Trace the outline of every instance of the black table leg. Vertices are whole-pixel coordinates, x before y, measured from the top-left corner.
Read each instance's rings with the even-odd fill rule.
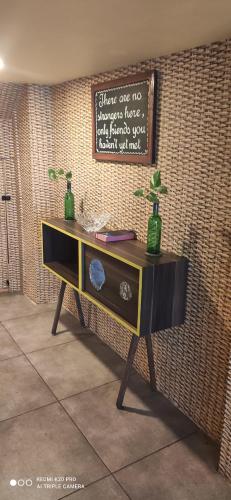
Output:
[[[122,380],[117,400],[116,405],[118,409],[122,409],[123,407],[123,403],[124,397],[128,382],[128,380],[134,359],[139,340],[139,336],[133,335],[131,340],[125,371]]]
[[[154,390],[156,390],[156,383],[155,370],[154,361],[152,343],[151,336],[149,333],[145,338],[147,350],[148,364],[149,368],[150,382],[151,388]]]
[[[85,327],[84,315],[83,314],[82,307],[80,299],[79,294],[74,288],[73,290],[74,294],[77,308],[79,317],[79,319],[81,327]]]
[[[58,322],[59,320],[62,304],[65,290],[66,286],[66,282],[62,281],[60,290],[58,300],[57,306],[53,323],[52,330],[52,335],[56,335]]]

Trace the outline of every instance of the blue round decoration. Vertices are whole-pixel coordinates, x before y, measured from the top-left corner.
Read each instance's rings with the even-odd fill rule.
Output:
[[[90,280],[94,288],[98,291],[100,291],[105,283],[106,282],[106,278],[104,269],[103,265],[100,260],[96,259],[93,259],[90,264],[89,269],[89,274]]]

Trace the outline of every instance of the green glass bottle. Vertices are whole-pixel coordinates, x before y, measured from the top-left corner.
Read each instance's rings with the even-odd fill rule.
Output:
[[[75,219],[74,206],[74,196],[71,190],[71,182],[69,181],[67,181],[67,191],[65,194],[64,202],[65,210],[65,220],[73,220]]]
[[[147,243],[147,253],[150,254],[155,255],[159,255],[160,253],[161,231],[162,222],[161,218],[159,214],[159,204],[160,203],[156,202],[153,205],[153,213],[149,218],[148,224]]]

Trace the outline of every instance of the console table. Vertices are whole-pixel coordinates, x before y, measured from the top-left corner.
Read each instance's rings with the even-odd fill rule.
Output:
[[[155,390],[155,371],[151,338],[151,334],[157,331],[173,327],[184,323],[186,294],[187,258],[164,252],[158,257],[151,257],[145,254],[146,246],[137,240],[109,243],[105,243],[98,240],[91,234],[85,232],[77,222],[54,218],[42,220],[43,266],[56,275],[62,282],[51,334],[56,334],[66,284],[70,285],[74,292],[81,325],[85,326],[80,297],[82,295],[92,302],[132,333],[131,341],[126,366],[117,401],[117,408],[122,408],[129,375],[133,362],[139,339],[144,336],[146,343],[151,387]]]

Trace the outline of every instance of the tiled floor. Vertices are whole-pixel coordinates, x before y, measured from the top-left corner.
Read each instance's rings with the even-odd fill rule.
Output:
[[[148,385],[133,372],[125,400],[126,408],[122,411],[117,410],[115,403],[124,362],[87,329],[81,328],[75,318],[64,310],[56,338],[50,335],[54,306],[36,306],[21,295],[0,294],[0,301],[0,476],[0,500],[57,500],[63,498],[74,500],[190,500],[231,500],[231,484],[216,472],[218,450],[212,442],[198,431],[196,427],[159,393],[152,393]],[[75,484],[84,484],[84,488],[76,490]],[[9,484],[13,480],[18,481],[15,486]]]

